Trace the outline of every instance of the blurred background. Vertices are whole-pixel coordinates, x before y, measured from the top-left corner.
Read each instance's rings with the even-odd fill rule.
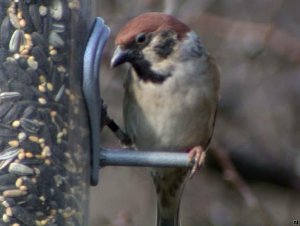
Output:
[[[155,0],[97,0],[96,15],[101,16],[113,30],[103,58],[101,74],[101,94],[108,107],[109,115],[122,125],[122,112],[123,80],[126,73],[126,66],[112,70],[108,66],[114,49],[113,40],[120,27],[131,18],[144,12],[153,11],[162,11],[171,13],[194,29],[201,37],[207,49],[216,59],[222,71],[221,82],[221,98],[215,133],[205,166],[188,183],[184,192],[181,209],[182,226],[207,226],[300,225],[300,70],[300,0],[167,0],[163,1]],[[92,189],[91,196],[90,217],[92,226],[153,226],[155,221],[155,201],[154,190],[148,169],[117,167],[106,167],[100,171],[100,184]],[[103,145],[107,147],[120,147],[118,140],[105,128],[102,137]]]

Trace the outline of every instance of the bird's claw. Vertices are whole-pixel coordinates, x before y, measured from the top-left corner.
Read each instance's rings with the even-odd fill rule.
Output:
[[[196,146],[190,150],[188,155],[189,157],[190,162],[193,164],[190,174],[190,177],[191,179],[194,175],[197,169],[200,169],[205,159],[206,153],[201,146]]]

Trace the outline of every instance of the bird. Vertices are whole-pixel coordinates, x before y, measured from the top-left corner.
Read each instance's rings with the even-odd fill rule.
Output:
[[[170,152],[187,152],[193,169],[181,168],[152,168],[151,172],[157,197],[157,207],[156,226],[180,226],[179,210],[181,197],[187,180],[202,166],[205,159],[207,149],[213,134],[219,98],[220,80],[220,70],[215,60],[206,50],[200,38],[194,30],[174,16],[159,12],[147,12],[135,17],[127,22],[116,35],[115,42],[116,47],[111,60],[111,67],[114,68],[125,63],[129,63],[129,70],[125,77],[123,105],[123,114],[125,130],[138,150],[148,151],[155,150]]]

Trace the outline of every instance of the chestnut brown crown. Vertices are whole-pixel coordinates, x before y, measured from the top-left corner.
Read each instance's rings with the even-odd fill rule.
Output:
[[[116,38],[115,45],[125,45],[133,41],[137,35],[144,32],[145,33],[153,32],[157,31],[170,29],[174,30],[177,34],[179,39],[183,38],[190,29],[189,27],[174,17],[163,13],[155,12],[148,12],[150,13],[145,13],[136,17],[131,20],[121,29]]]

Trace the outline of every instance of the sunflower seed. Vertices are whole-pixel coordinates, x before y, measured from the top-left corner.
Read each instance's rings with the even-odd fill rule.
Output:
[[[29,208],[28,209],[34,210],[36,209],[40,209],[40,208],[42,205],[42,203],[40,199],[34,194],[30,194],[25,198],[24,203],[28,205],[25,206]]]
[[[10,59],[7,58],[7,61],[3,63],[3,68],[5,72],[5,73],[8,77],[10,79],[17,80],[19,76],[20,68],[17,61],[14,58]]]
[[[64,24],[54,23],[52,25],[52,29],[54,32],[61,33],[65,32],[65,25]]]
[[[45,39],[48,39],[49,34],[51,26],[52,20],[51,22],[52,18],[48,16],[46,17],[44,17],[42,21],[43,21],[43,26],[42,33]]]
[[[38,80],[38,75],[36,71],[30,68],[27,68],[26,73],[27,71],[28,76],[31,78],[33,85],[36,84],[37,84]]]
[[[17,156],[19,152],[19,149],[15,147],[11,147],[4,150],[4,151],[0,153],[0,160],[4,160],[11,159]]]
[[[24,158],[26,159],[22,159],[20,162],[20,163],[30,166],[35,165],[39,165],[44,164],[44,160],[35,158]]]
[[[53,0],[51,5],[50,6],[50,13],[53,19],[54,18],[56,20],[61,20],[63,16],[64,12],[64,8],[63,4],[61,0]]]
[[[17,178],[15,175],[11,174],[4,174],[0,176],[0,184],[14,184]]]
[[[47,57],[44,51],[38,46],[36,46],[32,48],[32,54],[38,63],[39,67],[40,66],[47,74],[49,70],[49,66]]]
[[[46,52],[48,49],[48,45],[46,41],[46,39],[44,39],[44,38],[41,34],[37,32],[33,32],[31,35],[32,41],[34,45],[39,46]]]
[[[33,28],[33,26],[29,11],[28,5],[23,1],[21,1],[19,0],[18,5],[19,8],[22,13],[22,17],[24,18],[26,22],[25,31],[28,32],[32,32]]]
[[[56,32],[52,31],[51,30],[49,37],[49,43],[55,47],[62,47],[64,45],[64,41],[63,40]]]
[[[35,120],[31,120],[26,118],[21,118],[20,123],[21,127],[26,131],[30,133],[38,133],[38,132],[40,128],[40,126],[39,121]],[[31,108],[34,109],[36,108]]]
[[[0,166],[0,170],[4,170],[2,169],[6,168],[6,166],[8,166],[13,160],[13,158],[9,159],[6,160],[2,161],[1,160]]]
[[[14,27],[17,29],[20,29],[20,23],[18,18],[16,14],[12,13],[9,13],[9,19],[11,23],[13,26]]]
[[[0,62],[4,62],[4,61],[7,56],[7,52],[6,48],[0,47]]]
[[[12,101],[20,98],[21,96],[22,95],[18,92],[2,92],[0,95],[0,101],[5,101],[10,100]]]
[[[31,118],[37,117],[36,116],[36,111],[37,111],[36,107],[31,105],[31,106],[26,107],[22,115],[22,118],[28,118],[26,119]]]
[[[69,195],[65,198],[68,206],[76,207],[78,209],[80,208],[80,204],[81,205],[79,200],[73,195]]]
[[[6,137],[7,138],[12,138],[16,137],[17,133],[17,131],[11,127],[7,127],[7,128],[1,126],[0,129],[0,136],[2,139]]]
[[[26,70],[28,66],[27,61],[25,57],[20,57],[18,60],[18,62],[21,68],[20,69]],[[22,49],[20,53],[22,55],[27,55],[22,53],[24,53],[24,52]],[[22,47],[23,46],[19,47],[22,48]],[[23,77],[22,75],[21,79]]]
[[[0,123],[0,130],[7,130],[5,129],[9,130],[13,130],[10,132],[16,131],[18,131],[11,126],[11,125],[3,123]]]
[[[13,90],[19,93],[20,93],[20,94],[23,100],[24,99],[31,100],[35,97],[35,93],[27,86],[23,83],[18,81],[14,81],[12,84],[11,82],[9,87],[12,91]]]
[[[2,102],[0,105],[0,118],[1,118],[10,110],[13,105],[13,103],[8,101],[4,101],[6,102]]]
[[[0,43],[2,47],[7,47],[8,43],[9,45],[10,38],[12,34],[14,31],[14,30],[11,24],[8,15],[2,22],[0,30]]]
[[[35,4],[31,4],[29,7],[29,13],[33,24],[35,29],[39,32],[43,31],[42,30],[42,21],[39,13],[39,9],[37,5]]]
[[[7,92],[9,91],[8,86],[8,80],[7,75],[0,67],[0,93],[3,92]]]
[[[31,78],[30,74],[29,74],[28,70],[25,70],[20,68],[18,74],[19,74],[18,81],[19,82],[24,84],[25,85],[32,85],[33,81],[34,78]],[[24,59],[25,61],[26,63],[26,59]],[[26,65],[28,66],[27,63]],[[23,59],[22,57],[21,59]]]
[[[8,172],[9,171],[11,173],[18,175],[24,175],[24,176],[28,175],[32,175],[34,173],[33,169],[32,169],[29,167],[25,165],[18,163],[11,163],[9,166]]]
[[[55,96],[55,100],[54,98],[55,102],[56,102],[60,101],[63,95],[65,90],[65,86],[63,84]]]
[[[18,52],[20,48],[20,46],[24,44],[25,43],[24,32],[23,30],[18,29],[17,31],[16,29],[12,36],[9,43],[9,48],[10,52],[15,53],[13,52]]]

